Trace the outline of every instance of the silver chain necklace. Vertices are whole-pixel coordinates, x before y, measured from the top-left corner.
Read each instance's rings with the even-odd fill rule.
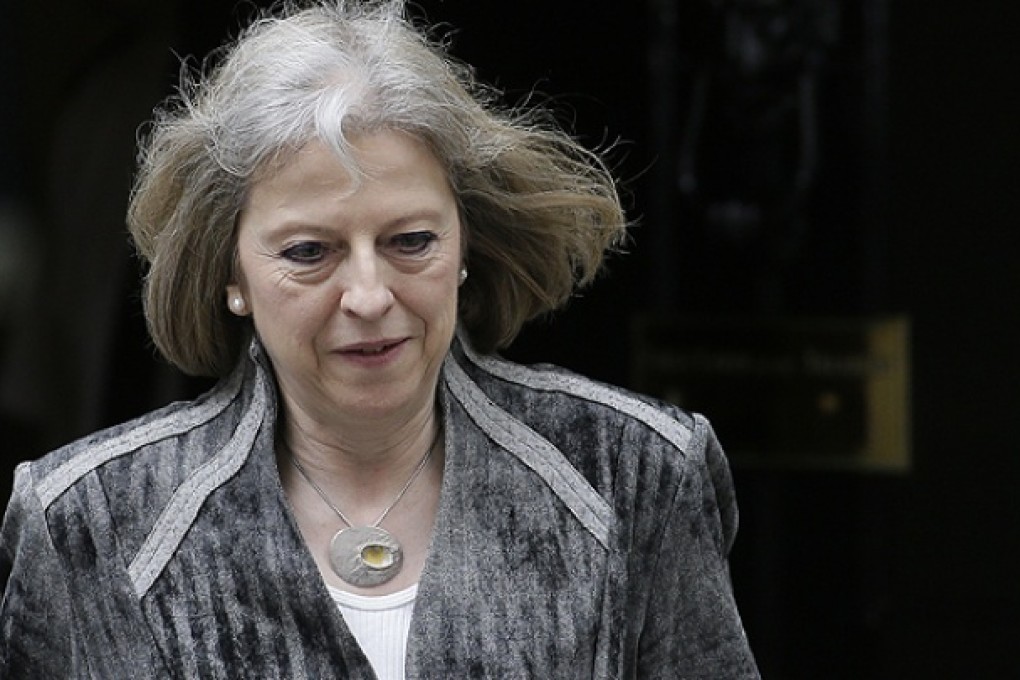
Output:
[[[314,481],[292,453],[289,457],[294,466],[305,480],[337,515],[346,526],[335,534],[330,544],[329,558],[332,569],[345,582],[358,587],[370,587],[384,584],[396,576],[402,568],[403,558],[402,547],[393,535],[379,526],[403,497],[426,466],[439,439],[440,429],[437,428],[436,434],[428,449],[400,491],[375,522],[365,526],[355,526]]]

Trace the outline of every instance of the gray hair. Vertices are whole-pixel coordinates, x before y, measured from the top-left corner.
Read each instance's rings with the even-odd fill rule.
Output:
[[[384,128],[405,131],[426,143],[446,170],[462,214],[465,258],[472,273],[460,292],[460,322],[478,351],[487,352],[509,344],[528,320],[563,305],[575,288],[593,281],[608,250],[621,241],[627,227],[612,178],[599,157],[577,143],[540,110],[501,110],[495,92],[477,84],[470,69],[451,58],[442,45],[408,19],[403,0],[353,2],[323,0],[303,9],[288,5],[253,22],[206,73],[183,72],[180,92],[157,112],[142,148],[127,221],[140,255],[148,262],[144,298],[150,332],[157,347],[174,365],[191,374],[224,375],[232,368],[248,323],[231,315],[224,306],[224,288],[233,279],[237,218],[251,185],[313,139],[328,145],[353,174],[359,173],[349,145],[353,135]]]

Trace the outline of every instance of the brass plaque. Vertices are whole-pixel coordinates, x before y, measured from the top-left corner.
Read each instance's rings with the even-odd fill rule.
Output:
[[[637,390],[705,414],[712,422],[734,465],[838,468],[881,471],[904,471],[910,468],[909,323],[905,318],[861,319],[697,319],[675,320],[647,317],[635,323],[633,378]]]

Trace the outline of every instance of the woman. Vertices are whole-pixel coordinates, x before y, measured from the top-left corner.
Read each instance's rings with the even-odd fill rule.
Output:
[[[499,111],[463,69],[405,20],[401,1],[291,9],[252,25],[213,71],[160,113],[146,141],[129,214],[131,233],[148,266],[145,302],[151,334],[163,355],[186,372],[223,377],[209,394],[87,438],[19,468],[4,526],[0,562],[6,583],[0,627],[3,677],[400,678],[757,678],[729,585],[726,560],[737,521],[726,460],[705,419],[553,368],[523,368],[494,357],[527,320],[561,305],[576,286],[589,282],[626,227],[612,181],[596,157],[538,118]]]

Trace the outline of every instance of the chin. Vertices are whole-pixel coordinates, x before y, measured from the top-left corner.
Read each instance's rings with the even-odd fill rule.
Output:
[[[391,393],[376,395],[367,395],[353,400],[335,401],[337,409],[342,415],[356,417],[368,420],[382,420],[401,414],[407,413],[422,403],[424,396],[419,393]]]

